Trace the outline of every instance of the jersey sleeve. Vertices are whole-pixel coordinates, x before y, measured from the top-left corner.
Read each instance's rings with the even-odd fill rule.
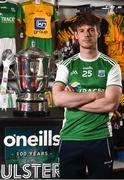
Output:
[[[61,82],[65,84],[66,85],[68,81],[68,72],[69,74],[67,67],[63,65],[59,64],[61,65],[58,65],[58,69],[57,70],[55,82]]]
[[[117,64],[113,66],[110,71],[108,75],[107,82],[107,86],[115,85],[123,87],[122,86],[122,79],[120,66]]]
[[[50,20],[54,21],[58,21],[59,17],[58,19],[58,12],[57,12],[55,7],[53,5],[53,12],[52,19]]]
[[[22,7],[21,4],[18,4],[17,13],[17,18],[16,16],[17,20],[17,21],[22,22],[22,21],[24,18],[24,12]]]

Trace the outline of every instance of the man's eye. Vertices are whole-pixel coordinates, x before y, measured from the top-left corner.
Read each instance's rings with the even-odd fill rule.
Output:
[[[80,30],[80,32],[84,32],[84,30]]]
[[[90,32],[94,32],[94,29],[90,29]]]

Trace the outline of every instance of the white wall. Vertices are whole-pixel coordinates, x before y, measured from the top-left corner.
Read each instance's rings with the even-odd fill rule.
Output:
[[[87,4],[91,4],[95,6],[108,5],[114,5],[112,4],[117,5],[124,5],[124,0],[58,0],[59,2],[60,7],[61,5],[68,6],[74,6]],[[21,3],[29,0],[10,0],[13,1]],[[42,1],[46,1],[51,3],[53,3],[56,1],[54,0],[44,0]]]
[[[120,4],[118,5],[124,5],[124,0],[59,0],[59,4],[62,5],[71,6],[69,5],[74,6],[87,4],[91,4],[95,6],[108,5],[114,5],[112,4],[116,5]]]
[[[86,4],[90,4],[92,6],[96,6],[94,7],[100,6],[104,6],[109,5],[107,6],[116,5],[124,5],[124,0],[58,0],[59,8],[60,6],[59,11],[59,19],[62,20],[66,18],[70,17],[76,14],[77,11],[76,6],[84,5]],[[31,1],[29,0],[9,0],[12,1],[20,3],[28,1]],[[51,2],[49,3],[55,4],[55,0],[40,0],[42,1]],[[96,13],[100,14],[99,13],[104,16],[105,15],[107,11],[103,10],[105,11],[96,12]]]
[[[82,5],[89,4],[92,6],[98,7],[100,6],[104,6],[119,5],[124,5],[124,0],[59,0],[60,10],[59,9],[59,14],[62,20],[63,19],[69,17],[70,17],[76,14],[77,10],[75,7],[78,6]],[[105,16],[107,12],[107,10],[95,10],[95,14],[96,13],[102,16]],[[70,8],[71,6],[75,8]]]
[[[78,6],[87,4],[91,4],[91,6],[95,6],[95,7],[99,6],[114,5],[124,5],[124,0],[58,0],[59,8],[60,6],[59,12],[59,16],[62,21],[65,18],[70,17],[76,14],[77,10],[76,10],[75,6]],[[10,0],[12,1],[20,3],[28,1],[31,1],[29,0]],[[40,0],[42,1],[51,2],[49,3],[55,4],[55,0]],[[75,8],[70,8],[72,6]],[[102,13],[104,14],[104,12],[99,12]],[[64,6],[64,8],[61,7]]]

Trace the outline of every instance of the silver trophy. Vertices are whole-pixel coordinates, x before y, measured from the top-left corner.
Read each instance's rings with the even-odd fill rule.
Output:
[[[35,47],[33,47],[22,50],[15,55],[15,72],[18,88],[18,94],[16,103],[16,107],[15,114],[34,115],[41,115],[49,112],[49,109],[47,100],[44,95],[46,90],[47,90],[49,75],[50,62],[51,56],[40,49]]]

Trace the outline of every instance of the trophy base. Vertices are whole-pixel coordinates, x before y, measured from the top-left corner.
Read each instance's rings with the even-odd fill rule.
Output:
[[[16,104],[16,108],[13,113],[14,113],[15,116],[42,116],[47,115],[49,114],[49,110],[48,103],[46,99],[38,100],[37,101],[35,100],[25,101],[27,100],[18,100],[17,98]]]
[[[44,116],[48,116],[50,113],[50,111],[46,112],[42,112],[44,111],[40,112],[36,111],[38,112],[31,111],[33,112],[19,111],[15,109],[13,112],[14,116],[18,116],[29,117]]]

